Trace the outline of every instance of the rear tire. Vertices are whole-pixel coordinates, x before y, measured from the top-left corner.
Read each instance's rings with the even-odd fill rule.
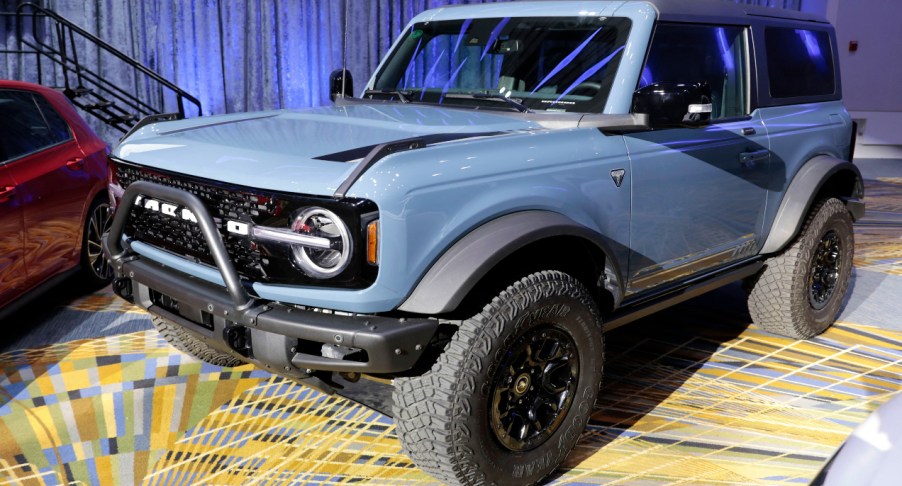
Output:
[[[752,280],[748,303],[750,314],[754,323],[770,333],[797,339],[807,339],[825,332],[835,321],[847,289],[851,273],[854,249],[854,239],[851,216],[843,203],[837,199],[829,198],[818,202],[812,207],[800,233],[790,246],[766,261],[765,268]]]
[[[504,290],[477,314],[463,323],[431,370],[420,376],[396,378],[393,399],[397,431],[405,451],[421,469],[445,483],[470,485],[493,484],[533,484],[548,475],[566,458],[586,426],[601,384],[603,359],[603,339],[598,311],[587,289],[573,277],[557,271],[542,271],[525,277]]]
[[[242,364],[242,361],[228,354],[219,351],[211,347],[191,334],[180,326],[164,318],[157,316],[152,316],[152,323],[159,333],[175,348],[199,360],[215,365],[225,367],[234,367]]]

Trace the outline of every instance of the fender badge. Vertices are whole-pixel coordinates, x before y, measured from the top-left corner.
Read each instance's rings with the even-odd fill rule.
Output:
[[[613,180],[615,184],[618,188],[621,187],[622,182],[625,175],[625,169],[613,169],[610,173]]]

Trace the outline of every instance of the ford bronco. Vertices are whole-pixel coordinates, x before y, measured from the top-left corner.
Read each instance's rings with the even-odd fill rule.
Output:
[[[644,1],[532,1],[439,8],[419,14],[408,24],[357,98],[346,70],[332,74],[334,106],[141,123],[112,153],[111,199],[117,210],[104,247],[115,273],[114,292],[149,311],[158,330],[178,349],[220,366],[247,362],[330,393],[338,387],[336,373],[352,380],[364,375],[393,379],[393,413],[402,447],[419,467],[441,481],[458,484],[535,483],[551,472],[574,447],[592,412],[602,379],[604,331],[732,282],[744,281],[753,322],[767,331],[803,340],[821,333],[835,321],[849,282],[853,253],[852,222],[864,213],[861,175],[852,162],[854,126],[842,102],[834,31],[826,21],[802,13],[747,6],[720,0],[652,0]]]

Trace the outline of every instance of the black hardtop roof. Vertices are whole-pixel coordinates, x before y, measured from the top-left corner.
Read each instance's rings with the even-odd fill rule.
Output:
[[[738,19],[744,19],[748,16],[757,17],[765,17],[810,22],[828,23],[825,18],[809,13],[792,10],[751,5],[738,3],[732,0],[625,0],[624,2],[640,1],[652,4],[658,11],[660,20],[669,21],[684,21],[729,22],[736,23]],[[537,1],[543,0],[517,0],[522,2]],[[555,0],[564,2],[573,0]]]

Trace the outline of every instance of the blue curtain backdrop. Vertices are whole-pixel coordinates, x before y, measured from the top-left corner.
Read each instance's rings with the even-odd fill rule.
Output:
[[[58,12],[159,73],[201,100],[205,115],[277,108],[299,108],[328,104],[327,75],[342,64],[345,24],[345,1],[349,11],[347,64],[359,90],[400,31],[413,16],[424,10],[449,4],[480,3],[493,0],[145,0],[138,2],[127,0],[43,0],[42,4]],[[0,77],[28,78],[32,67],[6,58],[0,65]],[[734,0],[738,2],[799,10],[801,0]],[[103,67],[105,76],[124,85],[141,85],[126,73]],[[14,46],[13,31],[0,25],[0,31],[8,48]],[[0,0],[0,11],[12,11],[19,2],[15,0]],[[97,61],[97,53],[88,49],[81,58],[88,62]]]
[[[328,74],[342,65],[345,23],[345,0],[146,0],[139,2],[124,0],[88,0],[81,2],[66,0],[47,0],[43,4],[72,20],[162,75],[201,100],[205,114],[214,114],[280,108],[298,108],[328,104]],[[448,4],[481,3],[487,0],[347,0],[349,4],[347,62],[358,87],[363,85],[392,41],[411,18],[423,10]],[[134,82],[126,77],[122,83]]]

